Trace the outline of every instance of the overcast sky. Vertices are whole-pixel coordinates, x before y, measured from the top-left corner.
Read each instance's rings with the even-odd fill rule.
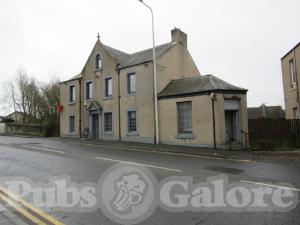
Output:
[[[257,106],[263,103],[270,105],[280,104],[284,106],[280,59],[284,54],[300,41],[300,0],[166,0],[144,0],[152,6],[155,13],[156,37],[157,45],[170,41],[170,30],[176,26],[188,34],[188,47],[199,69],[202,74],[213,74],[233,84],[249,89],[248,96],[248,106]],[[0,68],[1,82],[14,76],[18,68],[23,68],[31,75],[43,81],[49,80],[55,74],[63,80],[79,73],[95,43],[98,31],[104,44],[129,53],[142,50],[152,46],[150,12],[137,0],[0,0]]]

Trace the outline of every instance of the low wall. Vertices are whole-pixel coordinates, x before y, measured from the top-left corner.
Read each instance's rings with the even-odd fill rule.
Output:
[[[4,134],[5,132],[5,123],[2,123],[1,121],[0,126],[0,134]]]
[[[45,130],[43,125],[37,124],[31,124],[13,123],[6,123],[5,128],[5,134],[20,135],[40,136],[45,136]]]

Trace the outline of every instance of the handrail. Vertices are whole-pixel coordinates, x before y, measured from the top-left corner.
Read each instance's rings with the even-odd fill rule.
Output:
[[[247,152],[248,148],[248,137],[249,133],[248,132],[241,129],[240,131],[242,135],[243,134],[244,134],[245,140],[245,149]]]
[[[231,143],[232,137],[230,132],[226,130],[225,131],[229,137],[229,149],[231,149]]]

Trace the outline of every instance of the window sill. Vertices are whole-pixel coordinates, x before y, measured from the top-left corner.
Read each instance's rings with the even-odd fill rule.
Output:
[[[296,91],[297,87],[296,89],[296,84],[290,87],[290,92]]]
[[[113,99],[115,97],[111,96],[107,96],[103,97],[104,100]]]
[[[136,96],[137,95],[136,92],[134,93],[126,93],[127,98],[128,97],[132,96]]]
[[[70,102],[67,104],[72,105],[76,104],[76,102]]]
[[[105,132],[104,130],[103,135],[109,137],[110,137],[114,135],[112,131],[111,132],[109,131]]]
[[[94,72],[97,72],[102,71],[102,66],[101,68],[95,69],[94,68]]]
[[[178,134],[176,137],[176,139],[195,139],[195,135],[192,133],[181,133],[183,134]]]
[[[127,136],[139,136],[138,132],[131,132],[127,133],[126,137]]]

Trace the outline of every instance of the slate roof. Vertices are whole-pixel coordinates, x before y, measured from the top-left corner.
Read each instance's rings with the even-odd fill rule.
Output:
[[[63,83],[75,80],[82,78],[82,74],[77,74],[79,75],[74,76],[69,79],[62,82],[59,83]]]
[[[121,67],[126,67],[146,62],[152,61],[153,57],[152,53],[153,49],[151,48],[145,50],[130,54],[123,52],[105,45],[104,46],[108,52],[116,61],[120,63]],[[155,51],[156,49],[156,58],[158,59],[170,50],[177,43],[172,42],[161,45],[157,46],[156,45]]]
[[[141,51],[135,53],[129,54],[106,45],[103,45],[110,56],[115,59],[118,63],[120,63],[121,67],[127,67],[143,63],[152,61],[153,59],[153,52],[152,54],[153,49],[151,48]],[[156,58],[158,59],[168,52],[168,51],[176,45],[176,42],[171,42],[164,44],[155,47],[156,53]],[[79,74],[67,80],[62,82],[62,83],[82,78],[82,74]]]
[[[227,92],[225,91],[246,93],[248,89],[241,88],[224,81],[223,80],[212,75],[204,75],[202,76],[198,75],[198,76],[170,81],[170,82],[158,95],[159,99],[160,98],[183,95],[203,93],[208,93],[214,91]]]
[[[276,120],[281,119],[285,119],[285,112],[282,108],[281,106],[267,106],[263,104],[259,107],[252,107],[248,108],[248,119],[254,119],[252,120],[259,119],[271,119]],[[264,110],[263,108],[264,106]]]

